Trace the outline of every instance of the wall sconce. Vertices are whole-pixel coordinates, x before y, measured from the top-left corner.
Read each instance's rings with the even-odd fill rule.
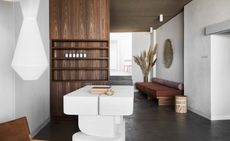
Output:
[[[39,8],[40,0],[21,0],[20,3],[23,15],[23,22],[21,28],[14,55],[12,63],[12,67],[23,80],[37,80],[42,74],[46,69],[48,67],[48,63],[40,33],[39,28],[37,22],[37,16]]]

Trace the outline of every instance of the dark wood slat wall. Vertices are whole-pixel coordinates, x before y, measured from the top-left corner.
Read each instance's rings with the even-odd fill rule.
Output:
[[[51,104],[51,118],[57,120],[66,119],[70,119],[63,112],[63,96],[68,93],[80,88],[86,85],[98,85],[102,84],[103,85],[108,84],[109,74],[109,0],[50,0],[50,30],[51,52],[50,64],[51,70],[51,98],[50,96]],[[87,54],[87,57],[83,58],[66,58],[65,55],[67,53],[76,53],[79,52],[83,52]]]
[[[107,0],[50,0],[50,9],[51,7],[50,14],[50,35],[51,39],[67,39],[67,40],[71,39],[75,40],[78,39],[82,39],[86,40],[89,39],[104,40],[108,40],[109,32],[109,1]]]

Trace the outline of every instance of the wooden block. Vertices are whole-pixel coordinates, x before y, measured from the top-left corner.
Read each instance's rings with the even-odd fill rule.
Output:
[[[161,106],[174,105],[174,97],[157,97],[158,101],[158,105]]]
[[[91,88],[90,92],[94,94],[104,94],[108,91],[112,91],[111,87],[109,86],[104,85],[100,86],[96,86]]]

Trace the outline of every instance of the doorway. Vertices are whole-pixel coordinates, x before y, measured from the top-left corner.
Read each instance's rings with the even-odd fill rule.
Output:
[[[132,33],[110,33],[110,76],[132,76]]]

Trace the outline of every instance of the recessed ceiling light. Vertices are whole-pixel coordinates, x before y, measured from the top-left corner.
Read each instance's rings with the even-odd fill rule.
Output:
[[[153,31],[153,27],[150,27],[150,33],[154,32]]]
[[[159,17],[159,21],[162,22],[163,22],[164,18],[163,14],[160,14]]]

